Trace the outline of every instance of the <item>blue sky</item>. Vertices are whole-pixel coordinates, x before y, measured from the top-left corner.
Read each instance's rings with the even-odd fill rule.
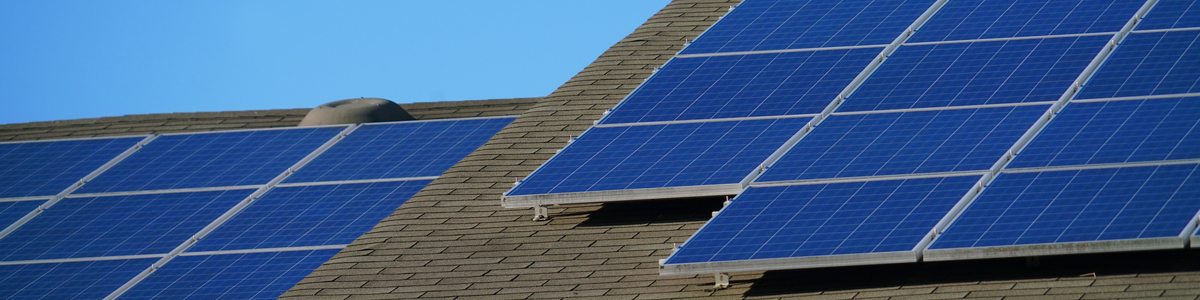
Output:
[[[400,103],[540,96],[546,95],[665,5],[667,0],[546,1],[542,0],[490,1],[261,1],[239,0],[204,1],[6,1],[0,4],[0,99],[6,108],[0,110],[0,123],[10,123],[152,113],[241,110],[310,107],[333,100],[357,97],[384,97]]]

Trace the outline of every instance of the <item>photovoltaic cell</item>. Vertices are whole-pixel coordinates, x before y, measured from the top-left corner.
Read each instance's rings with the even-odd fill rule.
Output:
[[[35,209],[47,201],[41,200],[36,201],[1,202],[0,203],[0,230],[4,229]]]
[[[1200,31],[1181,31],[1179,32],[1137,33],[1130,34],[1103,65],[1080,92],[1076,99],[1158,95],[1200,92]]]
[[[140,141],[142,137],[74,140],[0,144],[0,198],[56,195]]]
[[[6,261],[167,253],[250,194],[254,190],[237,190],[233,191],[200,192],[64,199],[4,238],[0,240],[0,260]]]
[[[430,181],[401,181],[390,182],[292,187],[276,187],[194,245],[189,251],[206,251],[347,244],[370,229],[424,187]]]
[[[1110,38],[1106,36],[1079,37],[925,45],[901,47],[871,75],[855,93],[840,106],[839,111],[859,111],[1027,102],[1057,100],[1085,68]]]
[[[340,132],[344,127],[320,127],[278,130],[243,131],[176,135],[167,135],[158,138],[81,188],[77,193],[89,193],[209,187],[264,184],[284,171]]]
[[[1188,223],[1200,208],[1200,176],[1197,165],[1164,166],[1001,174],[932,244],[931,249],[1026,245],[1054,243],[1087,242],[1181,236]]]
[[[782,258],[905,251],[913,251],[918,244],[978,180],[978,176],[956,177],[751,188],[736,198],[667,260],[667,264]]]
[[[1031,0],[999,1],[971,0],[965,1],[950,1],[937,12],[908,42],[917,42],[962,40],[1105,32],[1118,32],[1144,2],[1135,1],[1088,0],[1084,1]]]
[[[897,37],[927,9],[931,6],[934,1],[876,1],[866,0],[832,1],[811,0],[807,1],[773,0],[744,1],[684,50],[683,54],[827,47],[888,44]]]
[[[879,114],[833,115],[802,139],[756,181],[760,182],[828,178],[958,171],[987,170],[1046,110],[1047,105],[911,112]]]
[[[1160,0],[1141,22],[1136,27],[1137,30],[1163,29],[1178,28],[1200,27],[1200,3],[1192,0]]]
[[[524,195],[706,185],[738,183],[788,139],[808,122],[809,118],[786,118],[781,119],[599,128],[592,128],[519,184],[508,195]]]
[[[1200,158],[1200,98],[1172,99],[1078,103],[1068,104],[1047,126],[1007,167],[1011,168],[1146,161]]]
[[[314,251],[299,251],[193,256],[180,256],[170,262],[124,294],[122,299],[275,299],[339,251],[337,250],[318,250]]]
[[[846,87],[881,50],[878,49],[843,50],[687,58],[674,58],[619,105],[603,120],[603,124],[682,120],[819,113]]]
[[[307,182],[431,176],[437,176],[483,144],[514,118],[489,118],[481,119],[438,121],[404,122],[381,124],[366,124],[356,130],[287,179],[287,182]]]
[[[0,266],[0,294],[7,299],[102,299],[155,262],[158,259],[136,259],[134,260],[114,260],[79,262],[8,265]]]

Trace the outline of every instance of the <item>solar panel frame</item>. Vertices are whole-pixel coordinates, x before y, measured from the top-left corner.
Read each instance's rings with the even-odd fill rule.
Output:
[[[83,299],[87,298],[98,299],[103,297],[137,274],[137,272],[151,266],[155,259],[127,259],[123,260],[113,260],[70,262],[0,265],[0,292],[7,299]],[[28,281],[19,281],[20,276],[35,271],[41,272],[34,278],[27,278]],[[4,272],[5,269],[17,269],[12,273]],[[32,267],[34,271],[27,269]]]
[[[991,39],[1116,32],[1135,12],[1141,3],[1126,1],[1112,1],[1104,0],[1087,2],[1083,1],[1049,1],[1041,0],[1042,3],[1028,3],[1036,1],[953,1],[941,10],[911,41],[916,42]],[[1029,24],[1032,22],[1058,21],[1050,26],[1043,24]],[[982,28],[974,21],[993,21]],[[1105,19],[1102,24],[1096,24],[1098,19]]]
[[[1191,231],[1196,225],[1200,213],[1192,216],[1185,226],[1179,227],[1179,232],[1173,236],[1138,238],[1106,239],[1091,241],[1078,241],[1006,245],[940,248],[935,248],[939,237],[922,250],[922,255],[925,261],[939,261],[1015,257],[1043,256],[1073,254],[1179,249],[1187,246]],[[1008,174],[1037,174],[1063,172],[1086,172],[1090,170],[1111,170],[1115,172],[1140,168],[1155,168],[1155,172],[1164,167],[1191,167],[1193,174],[1200,173],[1200,161],[1193,161],[1189,163],[1169,163],[1156,165],[1152,163],[1130,164],[1120,164],[1050,168],[1017,169],[1004,171],[1001,175]],[[971,203],[941,232],[952,230],[954,226],[979,199],[972,199]],[[978,197],[982,197],[989,191],[985,189]],[[994,189],[999,187],[989,186]]]
[[[72,142],[84,142],[102,140],[109,140],[108,143],[131,141],[122,151],[114,153],[106,158],[100,157],[104,161],[91,168],[76,170],[77,174],[68,178],[61,178],[70,182],[64,185],[60,182],[58,187],[45,187],[52,183],[46,182],[41,183],[44,191],[27,191],[23,193],[15,194],[10,193],[12,188],[8,188],[0,187],[0,192],[9,193],[0,195],[0,199],[14,200],[17,199],[30,199],[54,196],[64,191],[70,190],[78,185],[80,181],[94,174],[97,170],[101,170],[107,167],[112,161],[120,159],[133,148],[138,147],[144,143],[148,136],[144,135],[125,135],[121,136],[114,136],[79,138],[70,138],[26,141],[14,141],[0,142],[0,146],[13,145]],[[58,175],[65,176],[64,172],[69,172],[66,169]],[[16,182],[21,184],[28,185],[28,182]]]
[[[767,258],[753,258],[733,260],[716,258],[717,252],[710,261],[682,262],[670,263],[703,233],[724,215],[730,218],[747,217],[733,214],[755,208],[742,207],[747,203],[735,198],[684,242],[682,248],[675,251],[666,259],[660,261],[660,275],[679,275],[789,269],[796,269],[917,262],[921,256],[919,252],[933,237],[932,231],[936,223],[943,221],[945,212],[917,212],[928,198],[914,204],[911,209],[898,223],[903,223],[914,215],[933,213],[937,218],[920,232],[920,238],[906,241],[912,244],[911,249],[873,252],[854,252],[823,255],[808,255]],[[852,191],[841,205],[848,205],[852,202],[858,202],[856,209],[867,209],[866,205],[877,205],[871,212],[843,242],[850,239],[858,229],[869,225],[867,219],[882,219],[886,217],[875,218],[875,213],[894,202],[902,202],[903,199],[885,198],[877,203],[855,199],[860,191],[871,190],[878,192],[886,191],[888,197],[901,191],[923,193],[927,197],[931,197],[938,193],[937,188],[954,187],[966,191],[979,179],[978,175],[961,176],[932,177],[903,179],[885,179],[838,183],[790,185],[756,185],[747,190],[784,189],[768,204],[760,209],[764,212],[751,216],[756,219],[768,214],[789,215],[782,210],[796,203],[783,203],[776,207],[776,203],[789,202],[794,198],[781,198],[793,188],[802,189],[801,197],[811,197],[804,206],[796,209],[801,210],[829,204],[826,199],[830,197],[841,199],[839,192]],[[942,195],[941,209],[948,211],[956,207],[963,197],[957,193]],[[843,223],[827,224],[839,212],[832,212],[825,224],[816,227],[811,236],[836,236],[836,232],[822,232],[823,228],[843,226]],[[813,211],[807,212],[818,219],[796,219],[804,212],[796,211],[786,223],[820,221],[819,212]],[[895,224],[888,236],[879,240],[878,248],[896,231],[902,231],[901,224]],[[772,239],[787,229],[786,224],[773,235]],[[736,235],[754,231],[743,227]],[[922,185],[935,185],[931,190],[921,190]],[[752,197],[756,195],[746,192],[737,197]],[[884,194],[868,194],[870,199]],[[769,246],[764,243],[756,253]],[[755,222],[748,222],[746,227],[752,226]],[[814,227],[803,225],[801,229]],[[728,245],[723,247],[736,247],[739,245]]]
[[[1078,93],[1077,99],[1100,99],[1142,97],[1149,96],[1195,94],[1200,93],[1200,45],[1200,30],[1182,31],[1132,32],[1122,41],[1120,45],[1089,80],[1087,85]]]
[[[1142,21],[1135,30],[1173,29],[1178,28],[1200,27],[1200,3],[1189,0],[1158,0],[1156,5]],[[1193,17],[1185,20],[1185,16],[1189,15]]]
[[[322,145],[338,137],[340,132],[357,125],[329,125],[298,127],[281,127],[227,130],[219,131],[170,133],[155,136],[154,140],[100,174],[74,192],[74,194],[101,195],[116,195],[149,191],[183,191],[217,189],[226,187],[237,188],[257,187],[265,184],[273,177],[286,169],[297,161],[282,161],[276,162],[279,172],[267,172],[265,164],[259,166],[261,172],[255,182],[243,182],[251,179],[249,175],[238,181],[225,184],[180,184],[178,179],[172,180],[155,179],[150,181],[142,180],[137,178],[147,165],[151,165],[164,158],[170,149],[165,149],[157,153],[146,152],[145,148],[164,144],[160,140],[165,138],[228,134],[286,131],[310,131],[299,139],[310,138],[315,145],[307,152],[297,151],[291,155],[299,156],[295,160],[300,160],[306,155],[315,151]],[[204,175],[200,167],[193,167],[183,175],[194,178],[197,174]],[[146,161],[138,161],[138,154],[149,153],[143,155],[158,155]],[[189,157],[209,154],[190,153]],[[282,149],[275,154],[284,154],[287,149]],[[211,181],[218,177],[206,174]],[[130,188],[136,182],[140,182],[136,188]],[[164,186],[165,182],[176,182],[168,186]],[[318,139],[321,134],[328,135],[323,139]],[[211,163],[212,159],[202,162]],[[115,172],[127,172],[121,174]]]
[[[757,168],[750,170],[736,182],[692,185],[648,187],[586,191],[564,191],[549,193],[514,194],[524,181],[528,180],[546,169],[550,162],[563,155],[575,141],[549,159],[523,180],[505,192],[502,198],[502,206],[509,208],[522,208],[553,204],[626,201],[653,199],[680,198],[725,195],[732,195],[740,192],[749,181],[749,177],[753,175]],[[791,134],[809,124],[810,118],[774,118],[738,121],[704,122],[655,125],[600,127],[589,128],[584,134],[601,134],[592,132],[632,129],[643,130],[647,128],[661,128],[659,132],[671,129],[678,130],[684,126],[731,126],[726,133],[736,130],[738,125],[776,127],[781,131],[790,127],[795,127]],[[689,137],[699,135],[694,131],[680,139],[679,144],[686,143]],[[787,137],[778,141],[780,145],[787,143]],[[757,137],[750,142],[758,141]],[[643,144],[649,143],[648,138]]]
[[[45,203],[49,201],[49,199],[43,199],[39,200],[9,201],[0,201],[0,228],[6,228],[17,223],[21,219]]]

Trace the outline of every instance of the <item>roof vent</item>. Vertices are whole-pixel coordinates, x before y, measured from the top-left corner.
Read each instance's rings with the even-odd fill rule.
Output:
[[[397,104],[389,100],[380,98],[358,98],[335,101],[323,104],[309,111],[298,126],[303,126],[364,123],[414,120],[412,116]]]

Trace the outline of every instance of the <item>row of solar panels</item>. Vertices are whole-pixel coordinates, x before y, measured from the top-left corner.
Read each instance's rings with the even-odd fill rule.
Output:
[[[123,298],[275,298],[383,219],[437,176],[490,139],[514,118],[486,118],[382,123],[359,125],[214,132],[135,137],[7,143],[0,144],[1,191],[0,211],[0,265],[0,294],[13,298],[100,298],[114,295]]]
[[[1185,247],[1200,212],[1200,187],[1192,175],[1200,159],[1200,5],[1190,1],[794,1],[746,0],[670,61],[595,125],[507,193],[503,202],[507,207],[728,195],[739,195],[662,264],[665,275],[918,261],[1073,253]]]

